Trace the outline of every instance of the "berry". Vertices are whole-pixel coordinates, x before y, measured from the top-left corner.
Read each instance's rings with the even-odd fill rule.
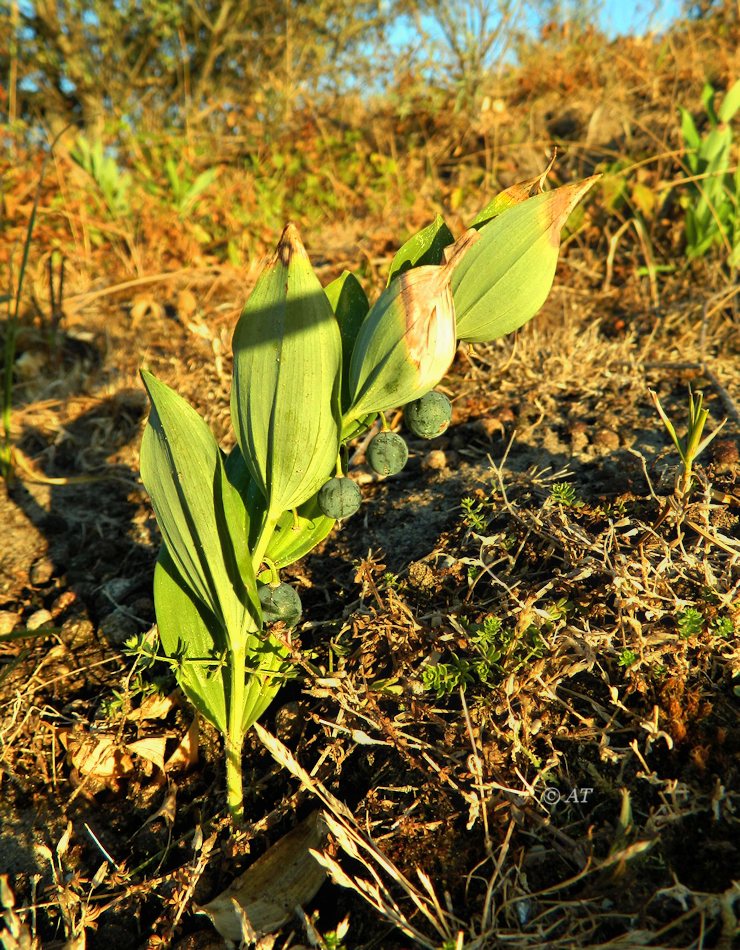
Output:
[[[402,437],[392,431],[383,431],[374,437],[368,446],[366,453],[367,461],[376,473],[386,476],[396,474],[404,468],[409,456],[407,445]]]
[[[296,626],[302,614],[302,605],[298,594],[289,584],[281,583],[275,586],[268,584],[259,588],[259,597],[262,607],[263,619],[266,624],[282,621],[289,627]]]
[[[432,439],[446,431],[451,420],[452,408],[450,401],[443,393],[432,391],[407,405],[404,410],[404,420],[407,427],[412,433],[421,438]]]
[[[347,519],[359,509],[361,502],[361,492],[356,483],[347,477],[334,477],[324,484],[318,494],[318,503],[321,510],[326,516],[337,520]]]

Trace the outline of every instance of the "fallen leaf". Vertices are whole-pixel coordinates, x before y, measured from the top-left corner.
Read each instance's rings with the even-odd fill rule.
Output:
[[[155,765],[163,772],[165,771],[164,755],[166,743],[166,737],[162,736],[148,737],[126,745],[126,749],[131,753],[152,762]]]
[[[326,873],[310,853],[310,849],[320,849],[326,838],[326,828],[319,812],[315,811],[277,842],[228,888],[207,904],[198,908],[198,912],[206,913],[221,936],[228,940],[241,941],[246,923],[258,934],[266,934],[277,930],[290,920],[296,908],[310,901],[326,878]],[[235,910],[234,901],[240,910]]]
[[[195,766],[198,761],[198,741],[199,735],[198,718],[196,716],[175,750],[173,752],[165,764],[165,770],[176,769],[181,768],[186,770]]]

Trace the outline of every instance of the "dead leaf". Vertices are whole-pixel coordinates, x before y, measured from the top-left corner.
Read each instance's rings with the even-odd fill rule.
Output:
[[[196,716],[175,750],[173,752],[165,764],[165,770],[176,769],[182,768],[186,770],[195,766],[198,761],[198,749],[199,729],[197,716]]]
[[[126,749],[131,753],[147,760],[151,762],[155,765],[163,772],[165,771],[164,755],[166,743],[166,737],[162,736],[148,737],[126,745]]]
[[[177,698],[177,694],[174,692],[166,696],[159,693],[153,693],[145,697],[138,709],[133,710],[127,717],[130,721],[134,721],[158,719],[164,719],[178,705]]]
[[[210,902],[197,910],[208,915],[219,934],[227,940],[240,941],[243,936],[245,919],[256,933],[266,934],[277,930],[292,918],[295,908],[310,901],[326,878],[326,873],[310,853],[310,849],[321,849],[326,837],[326,828],[319,812],[315,811],[278,841],[227,889]],[[239,913],[235,910],[233,901],[242,909]]]
[[[67,759],[70,764],[82,776],[89,776],[112,781],[114,785],[134,768],[131,758],[123,747],[118,744],[113,736],[105,735],[91,735],[70,730],[60,730],[58,736],[63,746],[67,751]]]
[[[144,317],[149,317],[150,321],[157,321],[163,318],[165,312],[163,307],[155,298],[148,294],[139,294],[134,298],[130,312],[132,326],[136,327]]]
[[[196,313],[198,309],[198,300],[190,289],[184,289],[179,292],[177,298],[176,307],[179,317],[185,322],[189,321]]]

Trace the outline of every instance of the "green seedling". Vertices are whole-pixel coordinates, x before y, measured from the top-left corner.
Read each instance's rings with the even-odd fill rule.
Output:
[[[179,215],[184,219],[192,212],[204,193],[216,179],[218,175],[218,168],[211,167],[193,178],[192,170],[188,168],[181,174],[178,164],[172,157],[166,157],[164,168],[171,194]]]
[[[684,639],[699,635],[703,631],[705,624],[705,619],[702,613],[695,608],[686,608],[678,615],[676,620],[680,637]]]
[[[687,255],[690,259],[703,257],[712,246],[724,244],[730,267],[740,266],[740,165],[732,168],[733,150],[733,132],[731,123],[740,106],[740,79],[727,92],[718,108],[715,110],[715,90],[707,82],[701,94],[708,122],[708,131],[701,136],[690,113],[681,107],[681,127],[687,168],[691,176],[690,191],[682,198],[686,216],[685,224]]]
[[[130,201],[131,177],[127,172],[122,172],[111,154],[106,154],[102,141],[99,139],[91,143],[85,136],[79,135],[70,154],[73,159],[95,182],[111,215],[115,217],[127,216],[131,211]]]
[[[346,473],[347,441],[368,432],[379,414],[422,398],[442,380],[454,356],[458,339],[491,340],[520,326],[538,311],[552,283],[561,230],[570,211],[596,180],[591,179],[514,203],[491,220],[455,241],[440,225],[415,235],[401,248],[389,284],[371,307],[355,276],[346,273],[323,289],[294,227],[289,224],[255,286],[234,332],[231,413],[237,444],[227,455],[218,445],[207,424],[187,402],[148,372],[141,372],[152,406],[141,449],[141,476],[151,498],[163,541],[153,583],[161,650],[188,699],[225,737],[227,805],[235,822],[243,821],[242,752],[244,737],[293,671],[292,646],[285,630],[300,618],[300,602],[279,581],[279,570],[303,557],[327,536],[337,520],[348,517],[360,506],[360,490]]]
[[[709,411],[703,407],[703,394],[699,392],[695,394],[689,389],[687,432],[684,439],[680,439],[673,424],[665,412],[658,396],[653,390],[649,390],[652,401],[681,458],[682,470],[676,485],[676,492],[681,497],[687,497],[692,487],[693,468],[697,458],[718,434],[726,423],[726,419],[711,433],[703,438],[703,434]]]

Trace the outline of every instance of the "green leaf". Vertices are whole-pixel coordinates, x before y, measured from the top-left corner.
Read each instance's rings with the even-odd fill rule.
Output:
[[[216,619],[195,596],[180,576],[166,546],[162,544],[154,575],[154,597],[160,641],[165,654],[172,659],[178,683],[197,710],[223,734],[227,733],[227,718],[228,702],[225,679],[227,643],[224,631]]]
[[[362,323],[369,310],[369,303],[364,290],[355,276],[348,271],[344,271],[340,276],[325,288],[325,292],[339,325],[342,344],[342,393],[341,402],[343,410],[349,407],[349,399],[348,379],[350,362],[356,338]]]
[[[335,466],[339,442],[342,344],[339,327],[327,297],[314,273],[295,227],[287,226],[275,254],[262,273],[238,323],[233,339],[234,375],[232,390],[232,419],[241,451],[251,474],[267,502],[268,520],[277,518],[283,511],[301,504],[317,492]]]
[[[702,102],[712,125],[715,126],[718,124],[718,118],[714,106],[715,90],[709,82],[704,84],[701,95]]]
[[[438,265],[444,262],[444,248],[454,242],[454,236],[446,224],[442,216],[438,214],[433,222],[409,238],[396,253],[390,265],[388,284],[397,276],[414,267],[426,265]]]
[[[686,158],[687,163],[692,173],[697,175],[699,160],[698,152],[701,145],[701,139],[692,116],[689,111],[682,107],[679,107],[681,118],[681,131],[685,147],[687,149]]]
[[[217,619],[233,643],[259,626],[261,616],[254,575],[245,539],[249,529],[246,508],[238,493],[226,478],[221,453],[209,428],[194,409],[176,393],[149,373],[141,372],[152,404],[149,420],[143,436],[141,454],[141,477],[151,497],[161,532],[180,576],[202,603]]]
[[[740,107],[740,80],[736,80],[732,87],[728,90],[719,109],[718,117],[721,122],[727,123],[731,122]]]
[[[320,510],[316,495],[302,505],[295,514],[291,511],[285,512],[279,520],[275,531],[267,548],[266,555],[278,568],[282,568],[298,560],[310,551],[329,534],[335,523],[334,519],[326,517]]]
[[[192,593],[179,574],[166,546],[162,545],[154,574],[154,596],[160,642],[163,650],[172,663],[178,683],[197,710],[225,736],[229,730],[230,700],[232,685],[232,669],[229,660],[228,637],[219,622]],[[293,669],[286,663],[287,651],[281,644],[264,634],[253,633],[248,635],[246,647],[246,664],[241,673],[246,679],[241,719],[238,727],[243,734],[260,717]]]
[[[451,284],[456,314],[458,339],[470,342],[483,342],[496,339],[517,329],[534,316],[548,296],[554,277],[560,245],[560,232],[572,210],[600,176],[593,176],[585,181],[565,186],[528,199],[495,218],[480,231],[480,240],[473,245],[454,270]]]

